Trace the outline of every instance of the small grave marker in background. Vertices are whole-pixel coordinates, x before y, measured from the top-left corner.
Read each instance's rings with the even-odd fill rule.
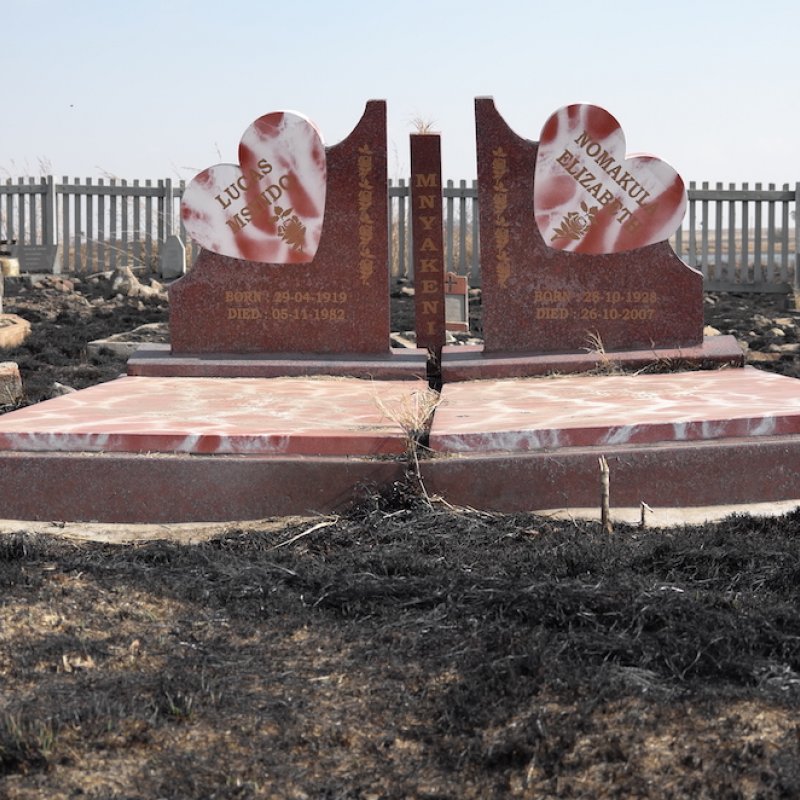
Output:
[[[469,324],[468,282],[466,277],[458,275],[453,272],[447,272],[444,285],[445,291],[445,302],[446,330],[457,332],[469,332]]]
[[[186,272],[186,262],[185,247],[179,236],[171,235],[163,242],[159,252],[159,274],[162,279],[168,280],[181,277]]]
[[[16,244],[15,253],[20,265],[20,272],[25,273],[45,273],[60,274],[62,270],[62,252],[60,244],[46,244],[42,245]]]

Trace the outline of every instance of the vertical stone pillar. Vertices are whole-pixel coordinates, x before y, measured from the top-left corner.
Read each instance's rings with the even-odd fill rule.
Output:
[[[437,373],[442,348],[445,341],[444,258],[441,159],[441,142],[439,134],[411,134],[411,224],[412,228],[415,299],[415,327],[418,347],[427,349],[435,359]]]

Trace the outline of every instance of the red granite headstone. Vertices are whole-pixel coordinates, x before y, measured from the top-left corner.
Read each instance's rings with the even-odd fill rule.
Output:
[[[476,98],[476,124],[484,349],[478,358],[464,348],[446,348],[442,359],[444,380],[534,374],[571,367],[558,355],[602,351],[608,353],[650,353],[649,361],[667,358],[742,364],[741,352],[731,336],[713,343],[708,353],[703,336],[703,275],[681,262],[666,240],[611,253],[605,239],[612,240],[612,250],[630,247],[653,214],[639,215],[625,234],[593,237],[601,242],[586,252],[573,252],[553,246],[565,242],[544,241],[540,228],[547,221],[542,213],[537,226],[534,201],[539,143],[518,137],[499,114],[491,98]],[[557,209],[562,216],[552,222],[564,232],[562,203],[576,198],[579,220],[585,228],[597,212],[590,204],[584,210],[572,191],[581,165],[571,162],[556,165],[564,174],[549,186],[557,190],[540,199],[539,210]],[[618,218],[624,208],[642,199],[644,188],[635,197],[617,201],[611,192]],[[518,357],[515,365],[499,363],[496,369],[487,369],[489,357]],[[664,216],[676,214],[676,200],[671,196],[667,215],[654,211],[665,230]],[[596,163],[595,168],[612,190],[621,189]],[[615,152],[622,170],[629,165]],[[595,151],[595,138],[584,141]],[[520,358],[532,357],[528,367]],[[574,156],[582,145],[573,143]],[[476,362],[467,369],[466,361],[472,358]]]
[[[439,358],[445,339],[444,268],[444,250],[442,216],[441,144],[439,134],[411,134],[411,203],[412,249],[415,274],[414,280],[415,296],[415,319],[417,346],[427,349]]]
[[[687,346],[700,344],[703,334],[702,274],[680,261],[666,241],[622,253],[590,255],[553,249],[543,240],[534,216],[534,180],[538,143],[518,137],[503,120],[490,98],[477,98],[476,107],[477,164],[481,235],[480,250],[482,279],[483,325],[486,352],[509,351],[563,352],[581,350],[597,335],[606,350]]]
[[[170,287],[170,333],[173,354],[228,353],[380,353],[388,351],[390,334],[387,259],[386,107],[384,101],[370,101],[359,124],[345,141],[327,149],[327,194],[318,251],[309,263],[279,264],[243,260],[203,250],[189,273]]]
[[[407,351],[401,354],[390,348],[390,308],[388,267],[386,101],[370,100],[356,129],[341,143],[324,149],[313,125],[298,115],[280,112],[259,118],[243,136],[239,151],[240,165],[218,165],[202,172],[188,188],[181,212],[189,229],[205,244],[190,271],[170,287],[170,351],[165,353],[155,346],[138,350],[127,366],[132,375],[186,375],[255,376],[317,374],[363,375],[409,377],[425,374],[425,352]]]

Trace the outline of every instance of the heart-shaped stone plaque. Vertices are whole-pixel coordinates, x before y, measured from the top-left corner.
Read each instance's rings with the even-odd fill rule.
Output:
[[[208,168],[196,176],[185,189],[181,204],[181,215],[188,235],[205,249],[227,256],[265,263],[305,263],[313,260],[321,236],[326,194],[326,157],[324,144],[317,128],[308,118],[295,112],[282,111],[264,115],[251,124],[242,137],[239,147],[239,165],[222,163]]]
[[[573,104],[560,109],[550,116],[542,129],[535,168],[534,209],[536,223],[546,244],[555,249],[590,254],[623,252],[665,240],[678,228],[684,215],[687,199],[683,180],[670,165],[651,155],[625,155],[625,135],[617,120],[603,108],[587,104]]]

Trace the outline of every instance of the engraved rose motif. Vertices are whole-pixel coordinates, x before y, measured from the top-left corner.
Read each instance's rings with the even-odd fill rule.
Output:
[[[581,208],[584,214],[574,211],[567,214],[563,219],[560,227],[555,229],[554,234],[551,238],[551,241],[561,238],[567,238],[578,241],[587,232],[598,210],[596,206],[589,208],[585,202],[581,202]]]

